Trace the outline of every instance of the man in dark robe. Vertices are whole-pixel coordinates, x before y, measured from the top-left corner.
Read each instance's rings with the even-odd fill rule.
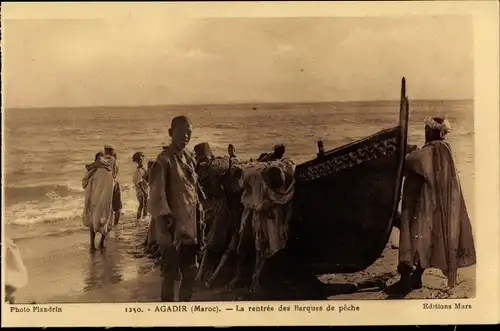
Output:
[[[241,200],[243,189],[241,178],[243,172],[244,164],[240,163],[237,164],[231,163],[229,173],[222,178],[222,184],[226,201],[229,223],[229,243],[226,247],[224,252],[215,270],[206,283],[206,286],[210,287],[214,286],[215,282],[221,278],[221,276],[226,269],[227,264],[234,258],[236,257],[236,252],[240,236],[239,230],[243,211],[243,207]]]
[[[457,170],[454,162],[450,144],[444,139],[451,129],[449,122],[441,117],[427,117],[425,121],[425,136],[426,142],[423,147],[408,154],[405,163],[405,182],[403,192],[402,211],[400,223],[399,258],[398,271],[401,275],[401,280],[390,289],[405,295],[414,290],[422,287],[422,276],[425,269],[430,268],[440,269],[447,278],[449,287],[454,287],[457,282],[457,269],[476,264],[476,255],[471,224],[466,207],[461,188]]]
[[[117,156],[113,149],[112,153],[113,157],[116,161],[115,166],[116,164],[115,170],[116,168],[114,175],[115,180],[115,184],[113,190],[113,194],[112,205],[114,221],[114,225],[117,225],[119,222],[123,205],[121,197],[121,190],[118,179],[118,173],[119,169],[117,163]]]
[[[208,143],[200,143],[194,147],[197,163],[197,172],[201,186],[205,195],[203,206],[205,213],[203,252],[203,256],[197,277],[197,281],[204,281],[211,276],[230,239],[230,217],[224,183],[225,177],[230,176],[231,162],[231,158],[215,157]]]

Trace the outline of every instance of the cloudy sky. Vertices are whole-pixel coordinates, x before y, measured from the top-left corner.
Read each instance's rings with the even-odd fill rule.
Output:
[[[141,105],[209,103],[329,101],[342,100],[377,100],[398,99],[401,75],[407,77],[409,94],[412,99],[464,99],[473,97],[473,45],[472,22],[469,18],[456,16],[440,17],[423,16],[386,18],[367,17],[359,18],[188,18],[168,13],[164,15],[139,16],[130,15],[93,19],[6,19],[2,22],[4,101],[7,107],[120,105]]]

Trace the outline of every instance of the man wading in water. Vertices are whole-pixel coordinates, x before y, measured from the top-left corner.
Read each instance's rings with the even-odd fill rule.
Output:
[[[85,190],[85,200],[83,218],[83,224],[90,229],[90,251],[95,252],[95,237],[97,232],[101,233],[101,238],[99,246],[101,250],[105,250],[105,240],[107,235],[112,228],[112,219],[113,215],[112,210],[113,188],[115,183],[115,178],[117,171],[116,160],[112,155],[114,150],[110,145],[106,145],[104,153],[100,153],[96,154],[94,162],[85,166],[87,173],[82,181],[82,186]]]
[[[137,168],[133,176],[132,180],[134,185],[136,189],[136,196],[139,202],[139,206],[137,211],[136,218],[138,220],[147,216],[147,204],[148,200],[149,190],[147,179],[147,171],[143,168],[144,154],[141,152],[135,152],[132,158],[133,162],[137,163]]]
[[[191,300],[197,270],[196,265],[196,258],[199,247],[199,239],[198,222],[202,212],[199,197],[199,190],[195,159],[185,149],[191,139],[192,125],[189,119],[183,115],[173,118],[169,132],[171,142],[169,146],[164,147],[162,152],[158,156],[149,174],[150,196],[149,211],[153,219],[154,235],[162,255],[161,270],[162,277],[161,292],[161,301],[165,302],[174,301],[174,282],[179,270],[181,277],[179,292],[179,301],[187,301]]]
[[[113,175],[115,182],[115,184],[113,190],[112,207],[114,215],[114,225],[117,225],[119,222],[122,208],[123,208],[121,196],[121,191],[119,183],[117,177],[118,177],[118,173],[117,156],[113,149],[108,153],[112,153],[112,155],[115,160],[115,169]]]

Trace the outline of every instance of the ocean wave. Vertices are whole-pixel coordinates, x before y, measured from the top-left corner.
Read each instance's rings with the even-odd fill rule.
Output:
[[[15,204],[7,205],[4,211],[4,217],[7,224],[15,226],[28,226],[41,224],[46,225],[52,225],[64,228],[77,224],[81,224],[81,220],[83,211],[84,199],[83,190],[72,194],[60,195],[54,192],[52,188],[57,187],[57,185],[50,189],[45,189],[47,191],[47,198],[43,200],[28,200],[24,194],[22,200]],[[123,208],[122,213],[135,213],[138,203],[132,185],[124,185],[121,189]],[[64,192],[70,192],[71,187],[59,188]]]
[[[7,206],[28,201],[40,201],[53,199],[56,197],[65,197],[69,196],[80,195],[84,192],[83,188],[75,183],[75,184],[62,185],[58,184],[43,184],[27,186],[23,186],[9,185],[4,187],[4,192],[5,202]]]
[[[41,202],[39,201],[27,201],[6,207],[4,215],[7,224],[12,225],[29,225],[45,223],[46,224],[51,224],[60,223],[67,220],[72,220],[81,217],[83,210],[83,197],[71,197],[60,197],[56,198],[52,201]]]
[[[26,202],[53,200],[61,198],[76,196],[83,196],[84,191],[80,183],[70,182],[64,185],[62,184],[48,184],[44,183],[33,185],[8,185],[4,187],[4,192],[5,202],[7,206]],[[133,184],[127,184],[124,185],[120,184],[121,190],[126,191],[133,189]]]

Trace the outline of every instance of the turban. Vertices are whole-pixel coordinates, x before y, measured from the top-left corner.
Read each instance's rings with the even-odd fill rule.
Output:
[[[436,117],[426,117],[424,121],[425,125],[432,130],[435,130],[440,132],[441,137],[443,137],[451,131],[451,126],[449,122],[446,119],[442,118],[444,122],[440,123],[436,120],[438,118]]]

